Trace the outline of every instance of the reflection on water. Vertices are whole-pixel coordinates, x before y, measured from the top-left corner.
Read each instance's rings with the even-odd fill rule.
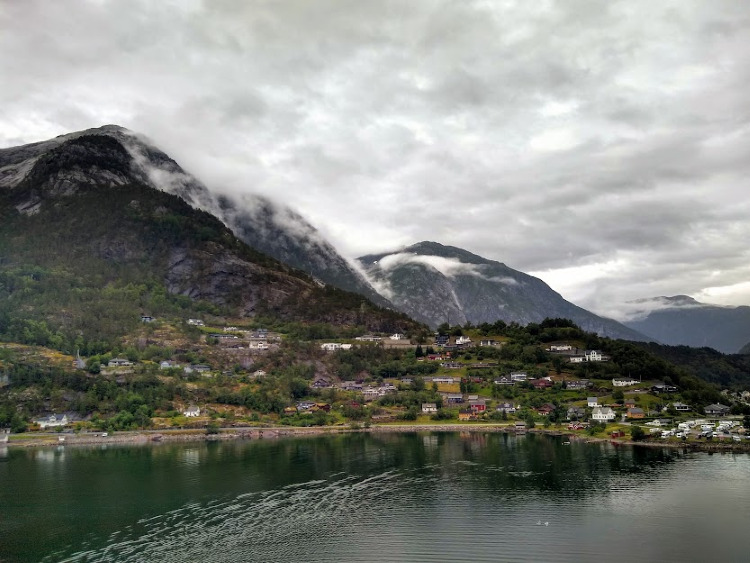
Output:
[[[355,435],[263,441],[91,449],[11,451],[0,470],[3,486],[0,498],[2,510],[0,560],[39,561],[376,561],[454,561],[469,558],[475,561],[599,561],[605,552],[609,561],[655,560],[672,561],[740,561],[749,547],[742,529],[750,516],[749,458],[583,443],[564,445],[557,438],[533,435],[424,433]]]

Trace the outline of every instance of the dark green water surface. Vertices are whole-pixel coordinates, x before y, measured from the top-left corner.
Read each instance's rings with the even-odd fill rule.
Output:
[[[564,445],[560,438],[536,435],[433,433],[359,434],[262,441],[91,448],[3,449],[0,453],[0,562],[47,562],[217,562],[274,561],[409,562],[462,561],[697,562],[750,561],[750,457],[579,443]]]

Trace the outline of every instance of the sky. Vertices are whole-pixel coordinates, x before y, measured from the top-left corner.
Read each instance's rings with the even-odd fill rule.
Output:
[[[750,3],[733,1],[598,1],[288,0],[70,1],[0,0],[0,147],[14,146],[113,122],[143,134],[211,188],[224,193],[258,193],[294,208],[316,226],[346,257],[397,249],[426,239],[456,246],[542,278],[568,300],[601,314],[625,319],[634,299],[679,294],[722,305],[750,304]]]

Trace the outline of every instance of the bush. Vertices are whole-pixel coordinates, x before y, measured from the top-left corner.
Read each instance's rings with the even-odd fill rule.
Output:
[[[417,419],[418,413],[416,408],[415,407],[411,407],[404,413],[400,416],[401,419],[407,421],[416,421]]]
[[[456,412],[454,411],[443,409],[439,409],[437,412],[431,415],[431,419],[435,421],[448,420],[457,418]]]

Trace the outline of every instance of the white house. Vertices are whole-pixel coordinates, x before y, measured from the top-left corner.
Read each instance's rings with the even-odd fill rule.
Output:
[[[437,413],[437,407],[435,403],[423,403],[422,406],[422,413],[427,414]]]
[[[325,351],[335,351],[341,349],[341,344],[339,343],[324,343],[320,345],[320,348]]]
[[[460,336],[455,340],[456,345],[466,345],[471,344],[471,339],[467,336]]]
[[[388,338],[391,340],[402,340],[406,339],[406,335],[399,333],[395,333]]]
[[[528,376],[526,372],[512,372],[510,375],[511,380],[515,382],[524,381],[526,381]]]
[[[595,407],[592,412],[592,419],[596,421],[605,422],[611,421],[615,419],[616,415],[613,409],[609,407]]]
[[[587,400],[587,406],[590,408],[594,408],[599,406],[598,403],[598,398],[596,397],[588,397]]]
[[[363,390],[364,399],[367,401],[371,401],[376,399],[381,396],[380,391],[376,388],[369,387]]]
[[[66,414],[60,415],[53,414],[48,417],[46,417],[33,420],[37,424],[42,428],[65,426],[69,422]]]
[[[586,361],[586,360],[585,356],[581,355],[575,355],[569,357],[569,362],[572,363],[582,363]]]
[[[453,384],[455,381],[453,377],[433,377],[432,380],[433,383],[438,383]]]
[[[624,387],[634,385],[639,383],[639,381],[634,379],[630,377],[622,377],[620,378],[613,378],[612,381],[613,386],[618,387]]]
[[[205,326],[204,321],[200,319],[192,319],[192,318],[187,320],[187,324],[194,326]]]
[[[497,385],[515,385],[516,382],[510,379],[509,377],[505,376],[501,376],[501,377],[494,380],[494,384]]]
[[[585,356],[585,360],[589,362],[593,362],[604,361],[605,356],[601,352],[597,350],[587,350],[584,355]]]
[[[183,415],[186,417],[196,417],[200,416],[200,408],[194,405],[190,405],[184,412],[183,410]]]
[[[549,351],[554,352],[560,352],[571,351],[573,346],[565,344],[563,345],[552,345],[550,346]]]
[[[113,358],[107,363],[108,367],[118,367],[131,366],[134,364],[133,363],[126,359],[122,358]]]

